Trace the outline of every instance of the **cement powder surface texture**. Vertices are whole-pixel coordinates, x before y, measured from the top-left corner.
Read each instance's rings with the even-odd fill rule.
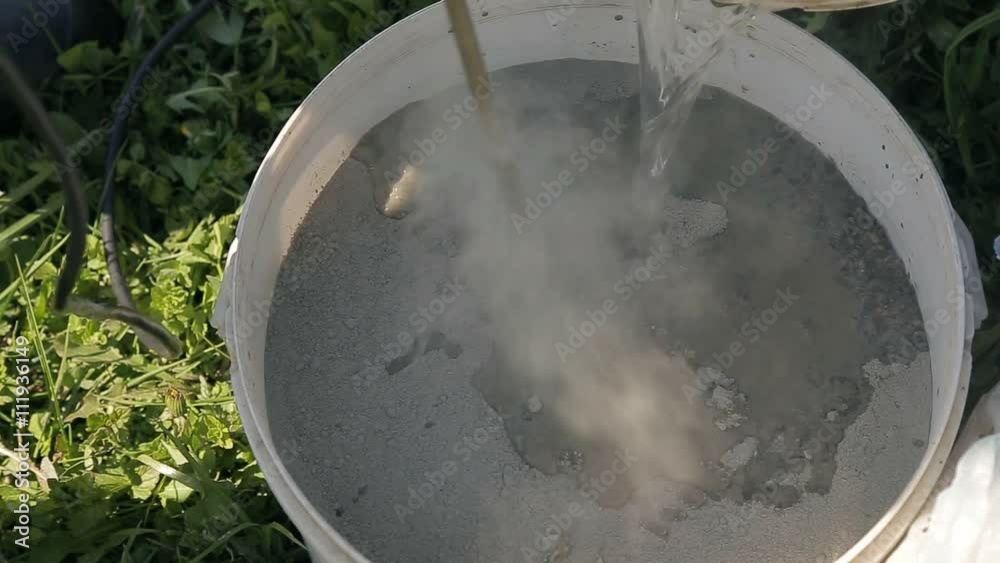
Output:
[[[495,296],[476,286],[468,233],[435,211],[393,220],[376,213],[372,195],[386,192],[381,170],[398,166],[400,153],[428,178],[444,182],[474,123],[447,111],[466,96],[460,89],[401,111],[371,132],[318,199],[300,227],[279,276],[268,332],[266,385],[270,426],[278,449],[296,452],[284,462],[297,484],[332,525],[373,562],[790,562],[832,561],[864,535],[902,491],[923,455],[930,414],[930,368],[918,308],[902,264],[849,185],[820,151],[798,136],[784,138],[771,115],[711,89],[696,109],[670,171],[673,190],[659,205],[663,228],[616,237],[614,263],[592,267],[565,237],[625,210],[635,138],[626,128],[583,166],[576,148],[602,135],[609,121],[634,116],[633,66],[561,60],[506,70],[496,75],[500,102],[508,95],[527,198],[518,211],[523,247],[511,251],[510,276],[518,277],[542,243],[566,250],[542,255],[546,272],[538,296],[511,294],[547,316],[546,301],[558,296],[580,309],[550,326],[524,317],[525,345],[499,327],[498,309],[483,310]],[[526,375],[522,358],[544,355],[548,365],[585,371],[611,338],[642,342],[658,365],[669,364],[670,380],[657,380],[658,367],[623,384],[641,384],[642,405],[613,385],[593,391],[575,412],[572,386]],[[685,433],[640,427],[644,440],[609,440],[588,430],[642,408],[653,427],[684,410]],[[573,179],[555,198],[536,197],[562,171]],[[444,134],[418,164],[410,155],[437,127]],[[653,247],[670,249],[661,267],[641,274]],[[690,442],[698,442],[696,465],[663,463],[665,457],[690,458]],[[609,300],[615,307],[602,324],[596,314]]]

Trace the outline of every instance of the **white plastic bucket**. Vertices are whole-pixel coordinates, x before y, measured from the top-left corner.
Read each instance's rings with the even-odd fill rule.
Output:
[[[833,93],[821,109],[795,126],[832,158],[881,223],[911,275],[923,316],[937,328],[928,334],[933,380],[931,427],[927,453],[905,490],[880,520],[840,561],[879,561],[893,548],[930,494],[955,439],[966,396],[970,366],[968,343],[972,337],[974,312],[963,275],[963,252],[945,190],[933,167],[919,175],[908,175],[909,163],[931,162],[914,134],[886,100],[856,69],[819,41],[776,16],[759,15],[746,33],[733,38],[708,77],[708,83],[746,100],[793,125],[795,112],[807,104],[813,88],[823,85]],[[214,323],[223,334],[231,355],[235,396],[252,448],[273,492],[304,537],[317,562],[368,562],[326,521],[292,480],[284,464],[295,456],[295,445],[273,443],[266,412],[264,358],[269,306],[279,269],[294,233],[320,192],[367,131],[400,108],[462,82],[459,60],[443,6],[435,5],[404,19],[363,46],[328,75],[294,113],[263,160],[246,201],[228,263]],[[636,38],[631,0],[593,1],[561,4],[553,0],[490,0],[476,3],[473,10],[490,71],[527,63],[569,58],[637,63]]]

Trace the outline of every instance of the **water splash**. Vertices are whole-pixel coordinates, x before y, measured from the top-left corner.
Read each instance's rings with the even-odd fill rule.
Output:
[[[681,133],[700,91],[710,64],[724,48],[727,36],[753,17],[750,5],[722,6],[706,0],[636,0],[636,8],[639,51],[639,96],[641,131],[638,183],[645,188],[661,178],[671,154],[679,141]]]

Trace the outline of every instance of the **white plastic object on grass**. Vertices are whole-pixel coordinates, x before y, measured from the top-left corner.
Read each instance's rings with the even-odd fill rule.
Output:
[[[937,498],[933,513],[934,525],[926,546],[912,561],[919,563],[948,561],[954,563],[994,563],[1000,560],[1000,435],[992,435],[978,441],[963,457],[958,465],[955,482]]]
[[[961,448],[963,439],[976,440],[961,457],[954,468],[954,479],[934,500],[933,508],[915,521],[906,539],[887,561],[888,563],[994,563],[1000,560],[1000,432],[1000,389],[1000,384],[977,406],[955,448]]]
[[[989,312],[975,251],[975,244],[970,231],[955,211],[952,208],[952,219],[959,244],[959,248],[966,291],[973,314],[968,317],[972,322],[972,330],[968,333],[971,338],[972,333],[980,327]]]

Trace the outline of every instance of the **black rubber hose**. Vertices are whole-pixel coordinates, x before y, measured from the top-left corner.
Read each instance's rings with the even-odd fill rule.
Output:
[[[132,103],[144,79],[167,50],[215,4],[216,0],[202,0],[161,38],[139,66],[128,84],[115,112],[105,163],[103,192],[101,202],[101,233],[112,288],[119,306],[108,306],[73,296],[72,291],[83,265],[89,216],[87,203],[77,169],[71,164],[68,147],[49,119],[41,102],[15,64],[4,52],[0,52],[0,76],[7,84],[16,104],[45,143],[59,169],[65,193],[65,206],[70,235],[64,267],[57,282],[55,305],[56,310],[95,319],[112,319],[129,324],[143,343],[156,353],[171,358],[182,354],[182,343],[162,325],[135,310],[134,303],[118,259],[113,217],[115,164],[124,141],[124,135]]]
[[[98,320],[112,319],[129,324],[143,343],[156,353],[169,358],[178,357],[182,352],[182,343],[162,325],[132,309],[102,305],[71,295],[84,261],[87,231],[89,220],[87,203],[77,169],[73,165],[69,157],[69,149],[49,118],[41,102],[19,69],[5,53],[0,50],[0,79],[7,85],[16,105],[25,116],[29,125],[41,137],[59,170],[65,195],[64,207],[70,231],[68,247],[63,269],[58,279],[54,300],[56,310]]]
[[[130,309],[135,309],[131,293],[122,272],[118,256],[114,225],[115,165],[122,146],[124,142],[125,130],[131,110],[131,103],[136,96],[144,79],[167,51],[187,31],[215,4],[216,0],[201,0],[194,8],[183,17],[160,39],[138,67],[127,86],[125,92],[116,108],[105,163],[103,191],[101,200],[100,229],[112,288],[119,306]]]
[[[65,195],[65,205],[67,221],[70,232],[65,262],[57,283],[55,295],[55,309],[62,311],[66,309],[68,299],[83,265],[89,217],[87,203],[77,169],[71,163],[68,149],[63,139],[49,118],[41,102],[15,64],[4,52],[0,50],[0,74],[9,88],[8,92],[15,104],[25,116],[29,125],[43,141],[56,164],[60,174]]]

